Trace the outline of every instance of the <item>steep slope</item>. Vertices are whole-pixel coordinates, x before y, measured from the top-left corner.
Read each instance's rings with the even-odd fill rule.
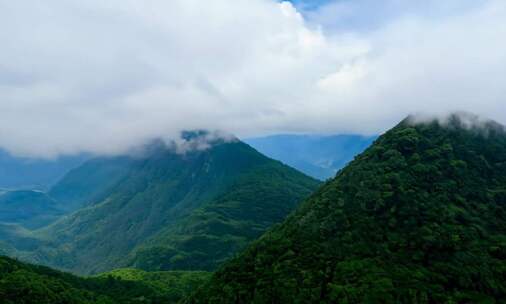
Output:
[[[264,137],[247,139],[244,141],[249,144],[260,152],[271,158],[279,160],[286,164],[295,168],[308,175],[321,180],[325,180],[334,177],[338,171],[354,158],[358,154],[364,151],[377,137],[374,136],[368,137],[356,135],[338,135],[328,136],[306,135],[276,135]]]
[[[104,198],[111,190],[115,186],[125,177],[135,162],[131,157],[104,157],[87,161],[77,168],[71,170],[46,193],[38,190],[6,190],[0,193],[0,223],[19,224],[25,228],[36,229],[47,225],[56,220],[63,215],[74,211],[80,208],[97,202]],[[40,165],[42,170],[45,166]]]
[[[163,146],[151,149],[147,155],[128,158],[126,172],[105,191],[87,202],[84,208],[35,233],[45,244],[32,253],[21,257],[37,262],[80,273],[95,273],[132,265],[146,269],[167,270],[211,270],[224,259],[232,255],[274,223],[280,222],[295,207],[299,201],[310,194],[319,184],[316,180],[264,156],[240,141],[214,140],[207,149],[198,148],[184,153],[177,153]],[[211,243],[219,236],[227,240],[217,252]],[[118,159],[110,159],[114,164]]]
[[[20,191],[11,191],[0,195],[0,222],[9,223],[14,223],[19,224],[26,228],[38,228],[48,224],[58,218],[63,213],[58,207],[58,203],[43,192],[23,190],[25,191],[18,190]]]
[[[477,119],[451,116],[445,126],[435,121],[428,123],[414,123],[408,119],[382,136],[368,149],[306,201],[280,226],[265,234],[238,257],[228,263],[214,275],[210,283],[196,293],[188,303],[490,303],[506,301],[506,134],[503,126],[490,122],[475,126]]]
[[[148,270],[167,270],[180,269],[203,270],[213,270],[234,253],[245,247],[248,243],[255,239],[275,223],[281,222],[296,206],[303,199],[316,189],[317,183],[280,163],[269,160],[267,162],[256,166],[236,177],[229,187],[205,203],[175,225],[171,226],[157,234],[136,250],[134,258],[130,263],[134,266]]]
[[[67,211],[74,211],[85,205],[88,205],[101,200],[125,177],[135,164],[135,159],[127,156],[119,157],[104,157],[92,159],[87,161],[82,165],[70,171],[57,183],[52,187],[48,193],[49,196],[61,203],[60,207]]]
[[[94,278],[82,278],[45,267],[26,264],[4,257],[0,257],[0,295],[1,303],[10,304],[24,303],[29,304],[62,304],[66,303],[85,304],[99,303],[108,304],[147,303],[175,303],[178,295],[185,295],[185,290],[176,290],[177,286],[169,292],[154,287],[152,281],[149,285],[141,280],[124,280],[115,276],[106,276]]]

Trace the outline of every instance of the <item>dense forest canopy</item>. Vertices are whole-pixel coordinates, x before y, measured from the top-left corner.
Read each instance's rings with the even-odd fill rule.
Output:
[[[420,123],[407,119],[381,137],[368,149],[312,196],[280,226],[267,233],[236,258],[230,261],[213,276],[212,280],[195,294],[187,303],[493,303],[506,301],[506,134],[503,127],[492,122],[485,123],[479,126],[471,124],[457,116],[453,116],[444,124],[436,121]]]
[[[167,285],[163,288],[159,288],[153,283],[154,279],[146,280],[128,278],[124,279],[120,275],[108,274],[99,277],[83,278],[51,269],[46,267],[27,264],[5,257],[0,257],[0,302],[7,304],[100,304],[175,303],[188,294],[188,286],[193,286],[202,282],[207,278],[206,274],[196,273],[187,273],[177,285]],[[161,274],[167,282],[181,278],[181,274]]]

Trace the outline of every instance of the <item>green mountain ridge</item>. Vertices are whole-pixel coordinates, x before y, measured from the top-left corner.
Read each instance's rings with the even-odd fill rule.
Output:
[[[235,258],[225,264],[213,275],[212,279],[188,299],[185,303],[504,303],[506,299],[506,135],[504,127],[496,123],[469,124],[469,120],[453,115],[443,124],[436,121],[414,123],[411,117],[383,135],[368,149],[337,174],[335,179],[327,182],[280,225],[266,233]]]
[[[80,205],[84,207],[45,227],[30,234],[31,246],[36,248],[19,248],[19,241],[13,236],[7,243],[17,249],[16,257],[80,274],[93,274],[111,270],[115,268],[133,266],[147,270],[214,270],[217,266],[260,235],[273,224],[280,222],[307,196],[319,186],[319,182],[291,168],[264,156],[249,146],[239,141],[216,140],[206,149],[196,149],[182,153],[176,153],[162,145],[151,148],[146,155],[131,157],[111,157],[91,160],[70,172],[49,194],[63,201],[68,198],[70,209]]]
[[[0,302],[7,304],[91,304],[125,304],[144,303],[148,304],[163,303],[176,303],[188,294],[190,287],[201,284],[209,275],[205,273],[156,273],[150,274],[137,272],[133,273],[127,270],[123,270],[108,274],[104,274],[98,277],[91,277],[85,278],[51,269],[47,267],[28,264],[12,259],[0,256]]]

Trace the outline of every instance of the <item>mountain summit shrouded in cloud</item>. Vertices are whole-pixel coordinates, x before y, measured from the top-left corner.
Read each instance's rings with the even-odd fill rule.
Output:
[[[74,1],[50,0],[43,3],[3,1],[0,13],[0,41],[0,147],[17,155],[46,157],[83,152],[117,154],[155,138],[178,135],[181,130],[218,129],[245,137],[282,133],[345,133],[378,134],[403,116],[413,112],[443,113],[456,110],[470,111],[505,123],[506,43],[502,38],[506,36],[506,2],[499,0],[428,1],[415,5],[415,1],[384,1],[382,7],[375,3],[374,18],[368,18],[372,1],[329,1],[312,8],[299,1],[295,4],[266,0],[211,1],[184,0],[139,2],[131,1]]]
[[[187,142],[197,141],[206,144],[203,149],[195,148],[181,152],[155,143],[144,155],[93,158],[70,172],[43,197],[50,201],[45,205],[60,207],[65,216],[27,236],[13,225],[2,225],[2,218],[10,223],[18,223],[28,227],[39,226],[43,219],[37,214],[27,214],[15,209],[29,205],[26,199],[0,199],[0,210],[8,213],[0,218],[0,248],[13,250],[15,256],[83,274],[97,273],[127,266],[148,270],[212,270],[252,241],[271,226],[280,221],[319,186],[320,182],[261,154],[241,141],[212,140],[212,132],[195,131],[182,134]],[[25,193],[12,193],[17,197]],[[21,214],[25,219],[19,219]]]

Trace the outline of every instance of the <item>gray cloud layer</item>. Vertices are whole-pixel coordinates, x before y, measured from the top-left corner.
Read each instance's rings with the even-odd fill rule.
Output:
[[[348,132],[371,133],[380,132],[408,114],[415,112],[442,113],[457,110],[473,112],[505,123],[506,55],[506,3],[501,0],[479,1],[446,1],[444,8],[436,1],[428,1],[424,7],[406,6],[406,1],[389,0],[376,21],[368,24],[361,16],[370,11],[372,0],[337,1],[302,16],[291,4],[265,0],[199,0],[101,1],[52,0],[37,2],[0,0],[0,138],[0,146],[16,154],[45,157],[78,152],[117,153],[156,137],[174,137],[183,129],[218,129],[244,136],[281,132]]]

